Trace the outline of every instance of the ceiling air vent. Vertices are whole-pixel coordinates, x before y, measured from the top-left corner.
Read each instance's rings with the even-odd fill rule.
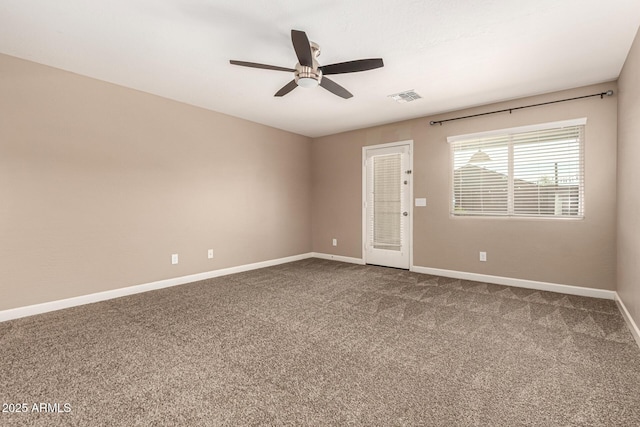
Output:
[[[391,95],[387,96],[399,103],[405,103],[417,100],[422,98],[420,95],[413,90],[410,90],[406,91]]]

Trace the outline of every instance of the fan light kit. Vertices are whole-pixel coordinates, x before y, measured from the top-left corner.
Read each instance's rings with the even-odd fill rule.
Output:
[[[319,65],[316,59],[320,54],[320,47],[315,43],[309,41],[305,31],[291,30],[291,39],[298,61],[294,69],[289,68],[236,60],[230,60],[230,64],[248,67],[280,71],[294,72],[294,79],[281,88],[274,96],[279,97],[286,95],[298,86],[306,88],[322,87],[336,95],[346,99],[351,98],[353,95],[343,87],[323,76],[327,75],[348,73],[371,70],[384,66],[382,58],[356,60],[322,66]]]
[[[309,77],[304,77],[300,78],[299,76],[295,76],[297,77],[297,82],[296,80],[297,85],[306,88],[313,88],[318,86],[319,84],[319,77],[318,79]]]

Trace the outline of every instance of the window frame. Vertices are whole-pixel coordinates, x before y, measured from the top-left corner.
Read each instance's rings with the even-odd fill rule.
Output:
[[[585,219],[585,192],[586,170],[585,160],[586,142],[586,129],[587,117],[551,122],[465,134],[446,137],[449,145],[449,187],[448,191],[449,203],[449,217],[454,218],[507,219],[548,220],[568,220],[573,221]],[[559,215],[516,213],[514,206],[516,196],[514,188],[515,179],[514,174],[514,145],[512,136],[518,134],[564,128],[567,127],[581,127],[578,157],[579,155],[580,178],[578,184],[578,215]],[[494,212],[486,213],[464,213],[456,212],[455,203],[455,144],[476,139],[492,138],[490,137],[507,137],[508,141],[506,146],[509,153],[507,164],[508,171],[507,176],[507,208],[504,214]]]

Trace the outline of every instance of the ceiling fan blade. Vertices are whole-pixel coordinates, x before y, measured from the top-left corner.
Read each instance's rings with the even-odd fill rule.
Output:
[[[300,65],[309,67],[313,67],[313,57],[309,41],[307,36],[304,31],[295,30],[291,30],[291,34],[292,42],[297,57]]]
[[[323,73],[325,75],[339,74],[357,72],[370,70],[383,67],[384,65],[382,58],[375,58],[371,59],[364,59],[332,64],[318,67]]]
[[[281,67],[263,64],[250,62],[240,61],[234,60],[230,60],[230,64],[248,67],[271,70],[282,71],[294,72],[296,70],[289,68]]]
[[[346,99],[353,97],[353,95],[343,87],[331,80],[325,77],[321,78],[320,86],[336,95]]]
[[[278,91],[274,96],[277,97],[281,97],[287,94],[297,87],[297,83],[293,80],[287,84]]]

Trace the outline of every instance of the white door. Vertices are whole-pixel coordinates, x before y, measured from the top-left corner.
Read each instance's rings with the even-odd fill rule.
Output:
[[[363,155],[365,162],[363,176],[363,195],[364,200],[363,215],[364,257],[366,263],[406,269],[410,269],[411,209],[411,146],[408,142],[403,144],[386,144],[382,146],[363,147]]]

